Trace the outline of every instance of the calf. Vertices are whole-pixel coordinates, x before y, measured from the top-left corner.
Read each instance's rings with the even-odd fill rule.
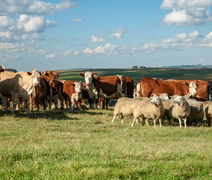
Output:
[[[65,82],[63,86],[63,94],[65,99],[66,107],[68,107],[67,101],[68,99],[71,103],[70,104],[70,109],[73,110],[74,110],[75,101],[79,106],[79,109],[82,110],[81,105],[81,103],[77,103],[81,101],[82,97],[82,89],[81,82],[71,81],[69,80]]]

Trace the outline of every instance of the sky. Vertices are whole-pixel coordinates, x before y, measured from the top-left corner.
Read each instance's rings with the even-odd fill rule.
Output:
[[[7,68],[13,68],[19,71],[31,71],[36,68],[41,71],[52,70],[60,70],[80,68],[130,68],[134,66],[158,67],[182,65],[194,65],[198,64],[207,65],[212,65],[212,0],[104,0],[0,0],[0,65],[4,65]]]

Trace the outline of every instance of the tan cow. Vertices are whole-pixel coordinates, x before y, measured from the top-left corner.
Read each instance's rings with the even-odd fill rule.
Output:
[[[27,110],[27,114],[30,114],[29,107],[29,94],[31,94],[35,86],[39,86],[40,82],[40,72],[36,69],[35,69],[31,72],[19,72],[17,73],[5,71],[0,73],[0,92],[2,96],[4,105],[4,109],[5,113],[7,110],[6,108],[5,97],[12,98],[12,105],[13,103],[11,114],[14,114],[15,109],[17,102],[17,97],[19,97],[23,100],[25,101],[25,106]]]

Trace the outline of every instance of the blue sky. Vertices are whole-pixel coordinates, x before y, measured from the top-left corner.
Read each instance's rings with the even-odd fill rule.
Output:
[[[80,68],[130,68],[135,65],[139,66],[158,67],[176,65],[191,65],[196,64],[211,65],[212,49],[212,0],[135,0],[131,1],[127,0],[39,0],[21,0],[16,2],[9,0],[0,0],[0,56],[1,64],[9,68],[14,68],[20,71],[30,71],[36,68],[41,71]]]

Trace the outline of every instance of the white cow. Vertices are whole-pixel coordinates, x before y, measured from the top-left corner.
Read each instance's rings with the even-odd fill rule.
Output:
[[[17,102],[17,98],[19,97],[23,100],[25,101],[25,106],[27,110],[27,114],[30,114],[29,107],[29,94],[31,94],[35,86],[39,86],[40,82],[40,72],[36,69],[35,69],[31,72],[17,72],[17,73],[5,71],[0,73],[0,93],[1,93],[4,106],[4,111],[7,112],[6,103],[6,98],[4,97],[11,98],[12,98],[12,109],[11,114],[14,114],[15,109]]]

